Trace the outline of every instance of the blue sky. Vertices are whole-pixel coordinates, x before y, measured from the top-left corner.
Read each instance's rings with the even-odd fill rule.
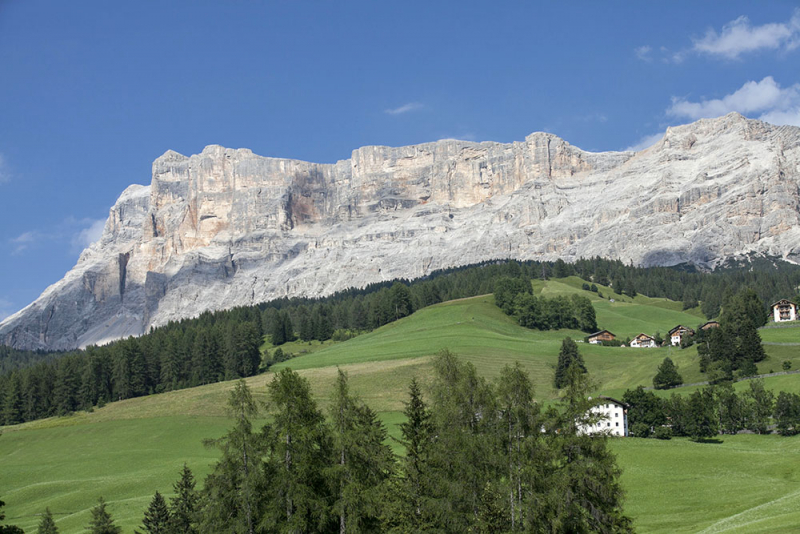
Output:
[[[170,148],[189,155],[209,144],[250,148],[257,154],[325,162],[348,158],[352,150],[363,145],[403,145],[449,138],[510,142],[536,131],[549,131],[586,150],[618,150],[645,145],[670,125],[734,111],[775,122],[800,125],[800,13],[795,2],[474,2],[264,2],[253,0],[135,2],[0,0],[0,318],[26,305],[73,266],[82,248],[98,236],[110,206],[129,183],[149,184],[151,161]]]

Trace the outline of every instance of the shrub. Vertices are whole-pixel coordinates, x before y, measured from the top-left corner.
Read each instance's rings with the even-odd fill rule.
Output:
[[[655,429],[654,436],[656,439],[667,440],[671,439],[672,435],[672,431],[671,428],[665,426],[661,426]]]

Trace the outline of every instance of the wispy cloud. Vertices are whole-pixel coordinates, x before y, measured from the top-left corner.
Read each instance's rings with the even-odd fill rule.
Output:
[[[634,52],[638,59],[649,62],[652,61],[651,51],[652,53],[652,47],[648,45],[644,45],[634,49]]]
[[[639,151],[648,148],[663,138],[664,134],[663,132],[645,136],[636,143],[632,145],[625,148],[624,151]]]
[[[104,229],[106,219],[100,219],[94,220],[88,219],[84,219],[83,224],[85,227],[81,229],[73,235],[72,240],[73,248],[80,251],[88,247],[100,239]]]
[[[42,234],[37,231],[26,231],[16,237],[11,239],[10,241],[14,246],[12,253],[13,255],[17,255],[23,252],[33,244],[37,242],[42,238]]]
[[[55,227],[46,231],[40,230],[32,230],[24,232],[9,240],[12,247],[11,254],[16,256],[33,247],[54,242],[69,243],[69,253],[76,254],[101,238],[106,220],[102,219],[80,218],[68,217]]]
[[[778,23],[770,23],[753,26],[747,16],[742,16],[724,25],[719,33],[713,29],[708,29],[704,37],[694,40],[692,49],[698,53],[728,59],[737,59],[744,54],[761,50],[792,50],[800,46],[800,9],[796,9],[788,22]]]
[[[783,89],[770,75],[759,82],[749,81],[736,91],[718,99],[705,99],[695,102],[690,101],[684,98],[672,97],[672,104],[667,110],[668,115],[679,118],[697,119],[716,117],[735,111],[747,115],[756,114],[759,119],[775,124],[786,124],[800,126],[800,83]]]
[[[391,115],[398,115],[403,114],[421,109],[423,106],[423,104],[416,102],[410,102],[396,108],[392,108],[384,110],[385,113]]]

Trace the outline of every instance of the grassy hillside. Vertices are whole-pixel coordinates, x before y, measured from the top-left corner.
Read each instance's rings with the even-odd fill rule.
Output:
[[[34,532],[38,513],[50,505],[63,532],[80,532],[98,495],[110,501],[110,510],[128,533],[140,523],[143,510],[156,489],[168,494],[184,460],[202,478],[217,454],[199,444],[202,438],[220,436],[228,426],[223,407],[232,383],[228,382],[113,403],[89,413],[32,422],[8,428],[0,439],[0,497],[7,502],[7,518]],[[352,389],[374,408],[396,436],[410,377],[417,376],[424,385],[431,372],[430,356],[445,346],[473,363],[482,375],[495,378],[504,364],[519,361],[531,374],[539,400],[548,401],[556,397],[550,384],[561,341],[567,335],[580,340],[586,333],[574,331],[539,332],[521,328],[494,305],[491,294],[432,306],[373,332],[342,343],[320,345],[295,342],[288,352],[305,353],[278,366],[296,369],[311,381],[316,399],[324,407],[328,404],[338,364],[350,374]],[[699,531],[721,521],[714,532],[732,521],[737,525],[770,525],[779,528],[798,517],[788,513],[770,523],[752,523],[764,514],[796,507],[800,459],[788,452],[800,443],[797,438],[740,436],[723,438],[723,444],[696,444],[686,441],[619,440],[612,444],[625,471],[623,482],[629,493],[628,508],[641,532]],[[593,299],[599,325],[623,337],[659,331],[663,334],[678,323],[693,327],[704,321],[696,310],[682,311],[680,303],[640,296],[633,299],[613,294],[608,288],[599,288],[605,298],[582,290],[580,278],[534,283],[537,293],[548,296],[578,292]],[[619,395],[628,387],[649,385],[663,357],[670,356],[679,366],[686,382],[702,381],[696,350],[611,348],[582,344],[578,345],[600,392]],[[759,368],[779,370],[782,360],[791,359],[800,368],[799,347],[767,345],[769,357]],[[769,388],[800,391],[800,374],[769,378],[765,381]],[[264,400],[269,373],[247,379],[257,398]],[[800,342],[800,327],[778,332],[781,342]],[[686,513],[689,503],[703,503],[704,512]],[[674,389],[683,395],[693,388]],[[767,471],[757,474],[762,461]]]

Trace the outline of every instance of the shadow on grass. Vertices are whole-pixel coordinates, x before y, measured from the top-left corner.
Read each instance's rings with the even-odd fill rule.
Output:
[[[717,438],[692,438],[692,442],[693,441],[697,443],[716,444],[721,444],[725,442],[721,439]]]

